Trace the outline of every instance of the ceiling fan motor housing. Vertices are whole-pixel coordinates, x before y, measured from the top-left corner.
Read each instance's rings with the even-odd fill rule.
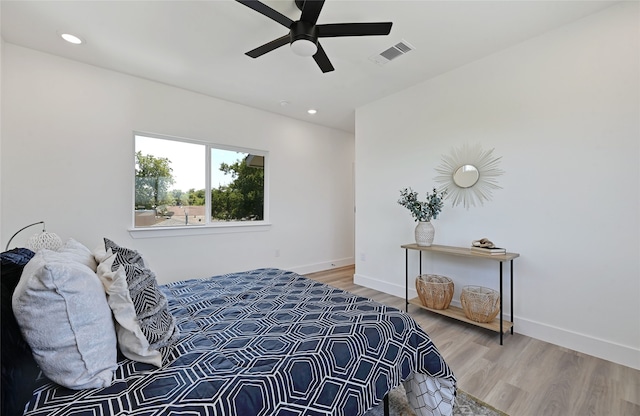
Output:
[[[292,43],[298,40],[305,40],[313,42],[316,45],[318,41],[318,30],[316,25],[303,21],[295,21],[291,26],[290,30],[290,34],[291,42]]]

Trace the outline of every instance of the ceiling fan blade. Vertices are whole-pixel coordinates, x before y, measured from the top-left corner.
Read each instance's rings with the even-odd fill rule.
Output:
[[[290,43],[290,35],[288,34],[265,44],[246,53],[249,57],[255,58],[274,50],[289,43]]]
[[[286,27],[289,28],[293,22],[292,20],[275,10],[259,1],[255,0],[235,0],[238,2],[277,22]]]
[[[318,50],[313,56],[314,59],[324,74],[325,73],[334,71],[334,68],[325,52],[320,43],[317,44]]]
[[[324,0],[304,0],[303,4],[302,13],[300,20],[311,23],[312,24],[316,24],[324,3]]]
[[[379,22],[377,23],[347,23],[327,24],[317,25],[318,33],[318,37],[331,37],[354,36],[386,35],[387,35],[391,32],[392,22]]]

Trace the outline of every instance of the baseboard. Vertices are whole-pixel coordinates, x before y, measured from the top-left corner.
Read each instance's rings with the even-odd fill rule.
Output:
[[[284,269],[289,270],[301,275],[343,267],[353,265],[355,264],[355,259],[351,257],[347,258],[330,261],[307,265],[303,265],[288,267],[284,267]]]
[[[640,351],[631,347],[600,339],[561,328],[515,316],[514,331],[524,335],[596,357],[632,368],[640,370]],[[355,274],[353,283],[403,298],[405,297],[405,287],[376,279],[359,274]],[[409,298],[417,297],[417,293],[414,288],[409,288]],[[453,299],[452,304],[459,307],[460,303]],[[509,319],[507,314],[504,319]]]
[[[629,367],[640,370],[640,350],[634,348],[565,329],[542,323],[526,319],[521,319],[516,316],[514,327],[515,332],[535,338],[547,342],[610,361]]]
[[[405,288],[401,286],[387,282],[376,279],[371,278],[360,274],[354,274],[354,283],[359,285],[374,289],[381,292],[404,298],[405,296]],[[413,288],[409,288],[409,298],[417,297],[417,292]]]

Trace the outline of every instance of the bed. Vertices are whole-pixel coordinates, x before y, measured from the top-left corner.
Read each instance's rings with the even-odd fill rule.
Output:
[[[157,350],[161,353],[161,366],[127,358],[119,351],[114,376],[108,386],[84,389],[67,389],[40,375],[23,413],[28,416],[83,415],[282,415],[361,415],[381,402],[388,392],[403,383],[411,404],[419,415],[447,415],[452,413],[456,385],[455,376],[427,335],[409,315],[404,312],[284,270],[266,268],[205,278],[180,281],[157,287],[167,300],[167,310],[175,321],[175,339]]]

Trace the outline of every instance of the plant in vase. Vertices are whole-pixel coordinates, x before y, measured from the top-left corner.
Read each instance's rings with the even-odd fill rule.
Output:
[[[427,192],[426,201],[418,201],[418,193],[409,188],[405,188],[400,191],[401,196],[397,203],[410,211],[414,219],[418,224],[415,230],[416,243],[420,246],[430,246],[433,242],[435,231],[433,226],[430,221],[437,218],[443,207],[443,199],[446,192],[438,192],[434,187],[431,194]]]

